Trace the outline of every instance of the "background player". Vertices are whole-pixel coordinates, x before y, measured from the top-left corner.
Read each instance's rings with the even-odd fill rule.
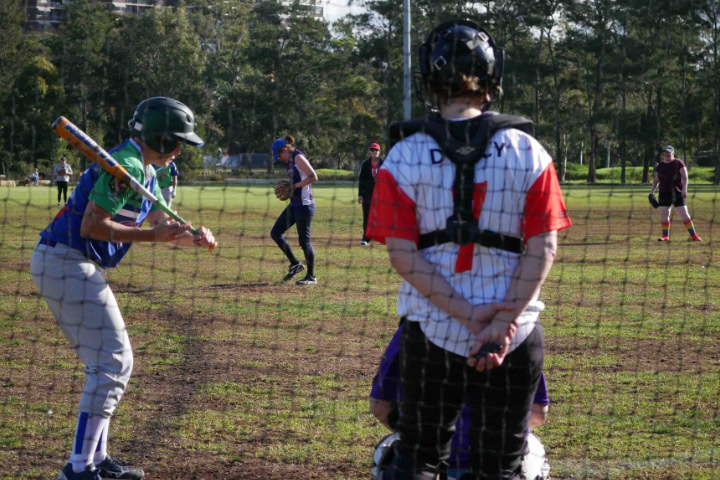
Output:
[[[358,181],[358,203],[361,203],[363,214],[363,235],[361,245],[365,246],[369,244],[370,239],[366,237],[366,232],[372,198],[375,182],[375,178],[382,164],[382,160],[380,156],[380,145],[377,143],[371,143],[369,147],[369,153],[370,157],[361,165]]]
[[[284,162],[292,187],[292,194],[290,198],[290,203],[277,219],[271,230],[271,237],[286,256],[290,262],[288,273],[284,277],[285,282],[291,279],[305,268],[301,262],[295,257],[289,244],[283,234],[295,223],[300,245],[303,250],[307,265],[307,274],[303,279],[296,281],[297,285],[315,285],[317,281],[314,271],[315,252],[311,240],[311,225],[315,210],[315,206],[311,184],[319,179],[304,153],[295,147],[295,139],[289,135],[284,138],[276,139],[271,146],[274,160]]]
[[[107,454],[107,442],[110,419],[127,386],[133,366],[133,356],[126,327],[115,298],[105,278],[106,269],[117,265],[134,242],[172,242],[181,246],[209,247],[215,241],[212,233],[202,226],[197,237],[189,233],[190,225],[181,225],[168,219],[165,213],[94,163],[83,174],[69,201],[42,233],[31,259],[32,277],[74,351],[85,365],[85,382],[79,405],[79,412],[72,455],[57,478],[63,480],[114,478],[137,480],[145,476],[141,469],[133,468]],[[162,200],[152,163],[165,166],[178,154],[182,143],[200,147],[203,142],[194,132],[195,123],[192,111],[182,103],[166,97],[154,97],[140,103],[130,122],[131,138],[109,152],[132,176]],[[145,218],[150,222],[150,228],[141,228]]]
[[[370,409],[372,414],[391,431],[395,431],[399,412],[399,403],[401,399],[399,355],[404,321],[394,334],[385,351],[373,381],[370,396]],[[448,477],[453,478],[459,478],[471,469],[469,460],[470,444],[470,410],[467,401],[456,424],[456,429],[452,439],[450,455],[447,461],[449,466]],[[531,409],[529,428],[531,430],[545,423],[547,419],[549,408],[549,399],[544,375],[541,376]],[[527,480],[535,480],[534,476]]]
[[[448,458],[454,426],[466,400],[470,402],[470,436],[472,471],[475,477],[497,480],[520,480],[530,409],[543,368],[544,338],[538,318],[545,305],[537,297],[553,262],[557,246],[557,231],[571,226],[551,157],[533,137],[509,125],[527,126],[527,120],[484,112],[501,91],[503,54],[487,32],[471,22],[459,20],[439,25],[420,47],[419,55],[424,99],[441,115],[395,127],[390,131],[410,131],[419,124],[427,130],[405,135],[391,149],[377,177],[367,235],[387,245],[392,267],[404,278],[398,298],[398,314],[406,319],[401,345],[401,380],[403,397],[398,424],[399,433],[389,479],[433,479],[441,462]],[[499,349],[475,360],[475,356],[485,345],[497,345]],[[460,246],[458,232],[475,241]],[[457,167],[454,159],[473,158]]]
[[[164,199],[167,206],[171,207],[172,202],[176,195],[177,191],[178,174],[179,174],[178,170],[174,161],[171,161],[168,166],[160,166],[154,165],[157,179],[159,185]]]
[[[58,191],[57,200],[57,206],[61,206],[61,197],[63,198],[63,202],[67,203],[67,192],[70,179],[73,172],[71,166],[66,161],[65,156],[62,156],[59,164],[55,166],[54,173],[55,179]]]
[[[662,233],[657,241],[669,242],[670,222],[670,207],[674,206],[676,211],[682,220],[690,235],[690,241],[702,241],[695,229],[686,205],[688,182],[688,171],[683,161],[674,157],[674,148],[668,145],[663,150],[663,158],[655,167],[651,189],[652,196],[659,185],[658,209],[661,222]]]
[[[38,186],[39,182],[39,176],[40,178],[39,170],[36,166],[33,171],[29,176],[28,174],[28,185],[33,186]]]

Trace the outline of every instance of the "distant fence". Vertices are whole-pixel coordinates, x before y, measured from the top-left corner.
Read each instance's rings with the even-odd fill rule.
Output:
[[[234,168],[257,169],[263,169],[267,168],[270,158],[270,154],[266,153],[240,153],[242,154],[215,156],[203,156],[204,169],[221,168]]]

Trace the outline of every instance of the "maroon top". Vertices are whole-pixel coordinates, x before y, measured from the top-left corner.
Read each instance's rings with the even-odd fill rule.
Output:
[[[670,162],[661,161],[656,165],[655,170],[659,180],[659,192],[672,192],[674,186],[678,193],[682,191],[682,180],[681,171],[686,165],[679,159],[676,158]]]

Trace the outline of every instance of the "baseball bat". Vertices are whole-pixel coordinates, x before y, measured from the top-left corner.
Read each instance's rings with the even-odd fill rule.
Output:
[[[171,218],[182,224],[189,223],[172,210],[159,201],[157,197],[133,177],[123,166],[119,164],[101,147],[91,138],[79,128],[62,115],[53,122],[51,127],[55,133],[65,140],[87,158],[100,166],[106,171],[118,179],[127,183],[131,188],[154,204]],[[201,232],[191,227],[190,231],[193,235],[197,235]],[[208,249],[212,252],[217,245],[215,241]]]

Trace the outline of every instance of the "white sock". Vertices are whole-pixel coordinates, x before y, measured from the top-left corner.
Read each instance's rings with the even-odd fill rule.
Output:
[[[104,429],[103,430],[95,451],[93,459],[93,463],[96,465],[104,461],[107,456],[107,442],[109,426],[110,419],[108,418]]]
[[[94,463],[92,459],[103,431],[106,430],[109,419],[101,416],[92,416],[86,412],[82,412],[79,414],[72,454],[71,453],[70,461],[74,473],[80,473]]]

